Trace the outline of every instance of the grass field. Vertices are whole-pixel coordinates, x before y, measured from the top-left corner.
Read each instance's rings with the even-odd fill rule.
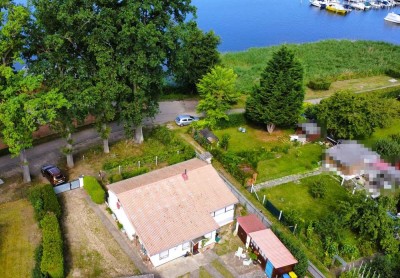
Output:
[[[261,182],[278,178],[294,174],[308,172],[316,168],[319,165],[317,164],[322,158],[322,147],[317,144],[307,144],[302,146],[296,147],[292,147],[287,154],[281,154],[280,156],[273,159],[260,161],[257,168],[258,176],[257,181]]]
[[[318,77],[328,77],[333,80],[346,80],[369,76],[374,76],[383,74],[386,69],[398,66],[400,59],[400,47],[389,43],[366,41],[327,40],[322,42],[299,44],[294,44],[286,45],[293,51],[304,67],[305,73],[305,81]],[[266,66],[272,55],[280,46],[273,46],[264,48],[251,48],[246,51],[240,52],[229,52],[221,55],[223,65],[233,69],[238,75],[238,90],[246,93],[251,91],[252,87],[258,83],[260,74]]]
[[[372,136],[362,141],[363,144],[371,148],[378,139],[388,138],[390,135],[395,134],[399,134],[400,132],[400,119],[393,119],[392,123],[387,127],[385,128],[378,128],[372,135]]]
[[[309,220],[318,220],[336,208],[337,202],[339,200],[345,200],[347,195],[346,190],[340,185],[338,181],[334,179],[329,175],[320,175],[311,177],[300,180],[298,184],[293,182],[261,190],[257,193],[261,196],[265,195],[267,200],[271,201],[278,209],[284,210],[296,210],[302,218]],[[313,199],[310,193],[309,194],[310,184],[316,180],[321,180],[326,186],[327,190],[325,199]]]
[[[21,200],[0,204],[0,277],[4,278],[25,277],[31,277],[34,264],[34,251],[40,240],[40,231],[34,217],[33,209],[30,204],[26,199],[21,199]]]

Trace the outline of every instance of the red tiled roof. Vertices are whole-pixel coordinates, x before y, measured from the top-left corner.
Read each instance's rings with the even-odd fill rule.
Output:
[[[295,264],[298,262],[290,252],[273,232],[271,229],[267,229],[254,232],[249,234],[253,241],[265,255],[269,261],[271,261],[272,265],[277,269],[282,267]]]
[[[266,227],[258,218],[255,214],[248,214],[250,215],[239,217],[238,216],[237,221],[246,233],[247,234],[257,231],[261,230],[266,229]]]
[[[227,187],[212,165],[206,163],[198,159],[193,159],[110,185],[108,189],[116,194],[125,212],[149,254],[154,255],[183,243],[204,235],[220,228],[211,215],[215,211],[239,202]],[[186,170],[187,180],[182,175]]]

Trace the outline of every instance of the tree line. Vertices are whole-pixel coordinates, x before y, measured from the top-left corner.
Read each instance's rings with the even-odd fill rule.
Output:
[[[110,132],[109,122],[117,121],[123,124],[126,134],[140,144],[143,140],[142,126],[145,118],[154,117],[158,111],[158,101],[167,79],[172,77],[177,84],[194,89],[197,82],[211,67],[219,62],[219,54],[217,48],[220,40],[212,31],[206,33],[200,30],[196,23],[196,8],[188,1],[108,1],[60,1],[32,0],[30,8],[5,0],[0,5],[0,58],[0,127],[2,139],[7,144],[12,155],[20,157],[25,183],[30,181],[29,165],[25,152],[33,143],[32,133],[42,125],[49,124],[51,128],[63,136],[66,142],[62,150],[66,157],[68,167],[74,167],[72,135],[77,123],[81,123],[89,115],[94,116],[96,128],[102,139],[105,153],[109,152],[108,140]],[[17,62],[23,64],[24,68],[20,70],[16,69]]]

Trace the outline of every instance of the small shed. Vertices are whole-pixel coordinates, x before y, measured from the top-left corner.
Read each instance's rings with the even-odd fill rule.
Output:
[[[294,267],[298,262],[294,256],[290,252],[273,232],[270,228],[250,233],[249,235],[251,239],[250,243],[250,247],[253,251],[258,256],[258,260],[265,271],[266,275],[270,278],[275,277],[280,277],[284,274],[289,273],[293,271]]]
[[[216,143],[220,140],[218,138],[212,131],[207,128],[206,128],[199,131],[200,135],[208,141],[208,143]]]
[[[239,217],[237,219],[236,228],[235,232],[236,232],[238,236],[246,246],[247,247],[249,247],[250,241],[250,237],[248,236],[250,233],[266,229],[266,227],[258,218],[255,214],[248,214],[250,215]]]

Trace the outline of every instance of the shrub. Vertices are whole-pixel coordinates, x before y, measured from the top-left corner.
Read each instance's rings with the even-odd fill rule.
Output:
[[[400,78],[400,66],[399,68],[395,68],[387,69],[385,72],[385,74],[391,77],[396,78]]]
[[[244,113],[238,113],[234,114],[228,114],[228,120],[224,119],[221,119],[217,122],[216,127],[218,129],[224,129],[232,127],[236,127],[247,124],[246,123],[246,119]]]
[[[331,85],[331,81],[325,78],[316,78],[318,79],[310,80],[307,85],[310,89],[317,90],[329,90],[329,89]]]
[[[43,274],[40,267],[43,254],[43,246],[41,243],[35,250],[34,258],[35,260],[35,266],[32,272],[32,277],[35,278],[45,278],[46,276],[47,275]]]
[[[321,182],[323,181],[317,180],[310,185],[310,193],[312,197],[316,199],[319,198],[324,198],[326,194],[327,189],[324,183]]]
[[[99,183],[94,177],[90,176],[85,176],[84,179],[84,188],[90,196],[93,202],[97,203],[95,204],[100,204],[105,202],[105,192],[104,190]]]
[[[35,212],[35,216],[38,221],[42,220],[44,216],[47,212],[53,212],[58,219],[60,218],[62,213],[61,208],[56,195],[53,188],[50,184],[46,184],[46,185],[34,187],[29,192],[28,197],[33,207]]]
[[[117,222],[117,225],[119,230],[123,229],[123,225],[119,222]]]
[[[123,180],[123,179],[122,175],[118,173],[119,174],[114,174],[109,177],[110,184],[111,183],[113,183]]]
[[[64,277],[63,245],[59,223],[56,217],[53,213],[48,213],[50,214],[46,214],[40,222],[42,228],[43,240],[43,254],[41,264],[41,272],[48,275],[53,278]]]
[[[306,275],[308,267],[308,259],[306,255],[302,249],[289,237],[281,232],[274,226],[272,226],[272,229],[277,236],[282,242],[286,247],[298,261],[298,264],[294,267],[294,271],[299,277],[303,277]]]
[[[106,210],[109,214],[113,214],[113,211],[108,207],[107,206]]]
[[[133,177],[149,172],[149,169],[145,167],[141,167],[143,168],[139,168],[131,171],[122,172],[122,175],[121,175],[123,179],[125,179]]]
[[[229,144],[230,136],[229,134],[223,134],[220,143],[219,141],[219,145],[222,149],[227,150]]]
[[[376,141],[374,145],[374,150],[384,157],[389,158],[396,157],[400,155],[400,145],[395,141],[388,139],[380,139]],[[397,140],[397,138],[394,139]]]
[[[154,139],[159,141],[165,145],[170,145],[175,139],[175,134],[170,131],[166,126],[158,126],[154,128],[153,128],[151,132],[150,133],[150,137]]]

